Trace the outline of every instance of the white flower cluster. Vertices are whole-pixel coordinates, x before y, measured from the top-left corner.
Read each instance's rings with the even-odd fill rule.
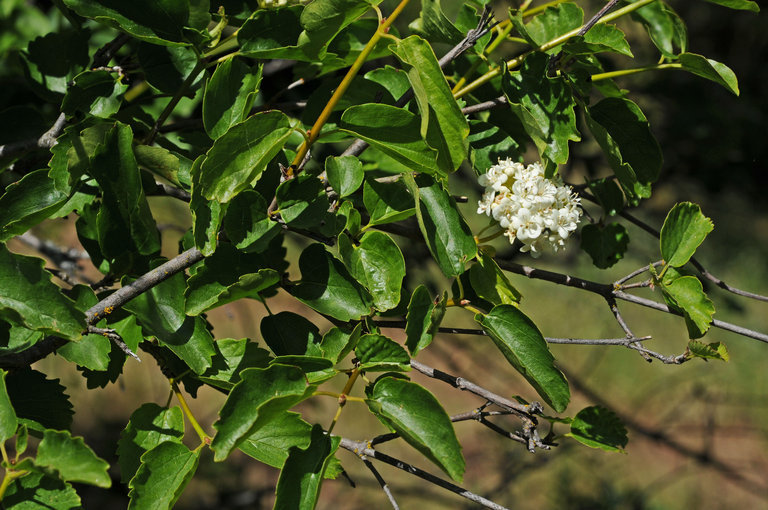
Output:
[[[527,166],[509,159],[499,160],[498,164],[493,166],[477,180],[486,189],[478,205],[478,213],[492,216],[506,232],[504,232],[511,244],[517,238],[523,243],[522,252],[530,252],[532,256],[537,257],[545,250],[558,251],[572,232],[576,230],[582,212],[579,206],[580,200],[569,186],[564,185],[560,177],[556,176],[552,179],[545,178],[545,170],[538,162]]]

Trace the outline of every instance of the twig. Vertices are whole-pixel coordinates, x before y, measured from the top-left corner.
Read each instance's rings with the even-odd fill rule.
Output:
[[[130,40],[130,35],[122,33],[97,50],[94,55],[91,65],[91,69],[107,66],[109,62],[117,51]]]
[[[462,108],[462,112],[464,115],[468,115],[489,110],[496,107],[501,106],[508,104],[507,97],[502,95],[498,97],[491,100]]]
[[[649,270],[649,266],[644,266],[615,281],[614,284],[617,287],[621,286],[623,289],[627,287],[622,285],[627,281]],[[651,264],[653,267],[657,267],[662,266],[664,262],[662,259]]]
[[[361,458],[371,458],[390,465],[423,479],[437,486],[455,493],[469,500],[491,509],[496,510],[507,510],[506,508],[496,503],[463,488],[395,458],[379,452],[368,446],[366,442],[362,441],[355,441],[345,438],[341,438],[340,446],[345,449],[354,453]]]
[[[66,123],[66,115],[62,112],[54,123],[52,127],[38,138],[34,138],[11,143],[4,145],[0,145],[0,158],[15,157],[35,149],[49,149],[55,145],[56,139],[60,134]]]
[[[381,487],[385,493],[388,499],[394,510],[399,510],[399,506],[396,501],[388,485],[375,467],[367,458],[361,457],[361,458],[366,466],[372,473]]]
[[[125,353],[140,362],[141,360],[125,343],[122,338],[116,330],[109,328],[100,328],[90,325],[89,325],[86,331],[90,334],[96,334],[106,337]]]
[[[635,336],[623,318],[619,310],[614,297],[612,296],[606,298],[607,303],[613,314],[615,319],[628,338],[634,338]],[[634,342],[627,345],[629,347],[639,351],[646,361],[651,362],[651,357],[646,353],[636,348],[640,346],[640,344]]]

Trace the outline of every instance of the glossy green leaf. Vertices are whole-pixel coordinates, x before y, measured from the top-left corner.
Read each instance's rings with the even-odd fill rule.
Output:
[[[310,384],[319,384],[328,380],[336,376],[339,372],[333,368],[334,363],[321,355],[319,346],[313,344],[307,347],[307,354],[295,355],[276,356],[271,363],[274,364],[291,365],[299,368],[304,372],[306,380]]]
[[[696,340],[690,340],[687,347],[688,354],[693,357],[705,359],[715,359],[727,362],[731,358],[725,345],[720,342],[706,343]]]
[[[687,30],[685,24],[669,5],[661,1],[657,1],[644,6],[631,13],[632,18],[644,26],[652,41],[665,57],[672,57],[687,50],[688,43]]]
[[[603,23],[598,23],[591,28],[584,36],[571,38],[563,48],[565,52],[572,55],[597,53],[600,52],[613,52],[633,57],[631,50],[624,33],[614,25]]]
[[[760,7],[756,2],[749,0],[707,0],[708,2],[723,6],[729,8],[739,10],[747,10],[755,12],[760,12]]]
[[[223,227],[229,241],[233,243],[238,249],[247,253],[263,251],[271,240],[281,231],[280,225],[271,219],[267,213],[268,205],[265,199],[255,190],[245,190],[239,194],[229,203],[223,222]]]
[[[68,395],[64,392],[65,388],[59,383],[59,379],[47,379],[45,374],[32,369],[27,368],[9,373],[6,378],[6,390],[19,422],[27,425],[30,429],[42,432],[45,429],[68,429],[72,422],[73,409]]]
[[[368,213],[370,225],[378,225],[403,220],[415,214],[414,202],[413,198],[409,193],[404,183],[400,180],[393,182],[379,182],[374,179],[366,179],[364,184],[363,197],[363,202]]]
[[[265,369],[249,368],[241,372],[241,381],[234,386],[219,413],[220,419],[213,425],[218,431],[210,446],[215,453],[215,461],[222,461],[239,445],[278,415],[304,399],[308,386],[303,372],[298,367],[276,364]]]
[[[127,358],[122,349],[113,343],[107,342],[108,351],[107,356],[107,365],[103,370],[97,371],[82,367],[78,367],[82,372],[86,380],[86,384],[88,389],[98,388],[96,387],[104,388],[110,383],[116,382],[122,373]],[[122,338],[125,343],[134,353],[138,352],[138,344],[144,340],[142,331],[140,327],[136,322],[135,316],[129,314],[124,318],[116,322],[109,323],[108,327],[113,328]],[[62,349],[67,348],[67,345],[57,351],[62,354]]]
[[[322,340],[320,346],[324,356],[329,359],[335,362],[339,362],[348,354],[352,351],[362,333],[362,322],[357,324],[354,328],[346,327],[334,327],[327,331]]]
[[[201,155],[195,160],[190,168],[191,186],[191,197],[189,206],[192,217],[192,228],[195,244],[204,256],[210,256],[217,248],[220,229],[226,210],[226,205],[214,200],[208,200],[203,195],[203,187],[201,183],[202,175],[202,166],[207,156]]]
[[[421,35],[429,41],[456,45],[464,38],[465,34],[456,27],[444,13],[440,0],[421,0],[421,4],[420,17],[413,21],[409,26],[411,30]]]
[[[413,293],[409,304],[406,319],[406,344],[412,356],[416,356],[419,351],[427,347],[432,341],[438,330],[446,309],[447,294],[440,299],[433,300],[425,286],[421,284]]]
[[[528,36],[535,46],[539,46],[557,37],[573,30],[581,27],[583,19],[583,11],[579,6],[571,2],[566,2],[555,6],[547,7],[544,12],[532,18],[530,22],[525,25],[525,30]],[[552,51],[558,51],[556,46]]]
[[[611,267],[623,258],[629,243],[629,237],[625,228],[621,225],[617,223],[611,223],[604,226],[593,224],[585,225],[581,230],[581,249],[588,253],[592,259],[593,264],[600,269],[605,269]]]
[[[576,125],[574,108],[576,104],[569,87],[562,78],[547,78],[547,69],[549,58],[545,53],[534,53],[525,59],[519,73],[506,73],[502,81],[502,88],[512,111],[519,119],[542,155],[560,165],[568,161],[569,154],[568,142],[582,139]]]
[[[186,363],[196,374],[202,374],[211,364],[211,358],[215,353],[211,335],[206,326],[205,320],[200,317],[189,317],[184,313],[185,306],[184,291],[186,286],[183,273],[177,273],[128,302],[124,308],[137,316],[145,335],[155,337]]]
[[[558,412],[564,411],[570,400],[570,393],[567,381],[562,373],[554,364],[554,359],[547,346],[546,342],[536,326],[525,314],[513,305],[497,305],[486,315],[476,315],[476,319],[512,366],[521,373],[536,390],[546,403]]]
[[[423,236],[432,255],[445,275],[449,277],[456,276],[464,272],[466,262],[475,256],[477,251],[477,246],[472,233],[457,207],[455,200],[441,184],[427,175],[421,175],[414,179],[406,175],[406,182],[418,206],[416,210],[419,226]]]
[[[141,456],[146,452],[167,441],[181,443],[184,433],[184,418],[180,407],[165,408],[153,403],[145,403],[133,412],[126,427],[121,433],[117,448],[117,452],[122,482],[127,483],[134,477],[141,464]]]
[[[475,292],[478,296],[494,305],[505,304],[510,304],[514,305],[520,302],[522,296],[518,290],[513,286],[506,276],[493,259],[493,258],[483,252],[477,263],[471,266],[469,273],[470,281]]]
[[[167,149],[161,147],[142,145],[134,145],[134,154],[138,165],[182,188],[185,187],[181,181],[179,176],[180,166],[180,160],[179,155],[173,153]]]
[[[48,475],[42,472],[33,471],[26,475],[15,479],[9,485],[2,501],[5,510],[30,510],[43,508],[47,510],[77,510],[83,508],[80,498],[72,486],[59,478]]]
[[[104,371],[108,369],[110,354],[112,347],[110,340],[105,336],[94,334],[83,335],[83,338],[77,342],[71,342],[61,347],[57,353],[69,361],[87,369],[95,371]]]
[[[235,125],[219,138],[214,143],[201,167],[200,185],[202,195],[208,199],[223,203],[228,202],[241,191],[248,188],[258,179],[270,160],[282,149],[292,131],[289,119],[280,111],[267,111],[255,114],[243,122]]]
[[[298,45],[311,61],[325,56],[327,44],[344,28],[370,9],[372,5],[378,4],[382,0],[315,0],[306,7],[301,13],[300,22],[304,29],[298,40]]]
[[[309,345],[319,343],[321,339],[318,327],[305,318],[292,312],[283,311],[276,314],[264,316],[260,325],[260,331],[264,340],[275,355],[279,356],[290,355],[302,355],[306,353]]]
[[[169,45],[183,43],[182,28],[187,22],[189,15],[189,2],[182,0],[138,0],[129,2],[86,0],[63,0],[65,5],[80,15],[123,30],[134,37],[154,44]]]
[[[192,47],[174,46],[160,46],[153,44],[143,43],[138,46],[137,55],[146,80],[150,85],[162,92],[169,94],[174,94],[182,88],[188,79],[195,80],[189,85],[194,88],[202,79],[202,75],[199,75],[200,69],[196,69],[199,59],[198,54]],[[200,76],[190,77],[193,72]]]
[[[34,330],[57,335],[70,340],[79,340],[86,325],[84,313],[76,309],[72,300],[62,294],[61,289],[50,281],[52,275],[43,269],[45,263],[42,259],[14,254],[7,249],[4,244],[0,243],[0,318],[12,323]]]
[[[318,312],[329,315],[341,321],[357,320],[371,312],[372,304],[371,296],[349,273],[343,263],[328,253],[322,244],[316,243],[304,249],[299,260],[299,266],[302,277],[301,282],[289,289],[291,294]]]
[[[298,39],[302,32],[300,16],[304,6],[295,5],[277,9],[259,9],[246,21],[238,32],[237,39],[240,46],[240,53],[244,56],[263,59],[284,59],[307,60],[306,54],[297,45]]]
[[[714,226],[711,219],[703,215],[699,206],[689,202],[675,204],[668,214],[661,229],[660,244],[662,257],[671,267],[680,267],[687,263],[694,254],[699,245],[703,242],[707,235],[713,230]]]
[[[405,72],[389,65],[384,65],[386,66],[373,69],[364,75],[365,79],[372,81],[379,84],[389,91],[392,98],[396,100],[406,93],[410,87],[409,81]]]
[[[492,166],[498,163],[499,159],[509,158],[521,162],[524,149],[524,142],[518,142],[505,131],[499,127],[489,123],[472,120],[470,124],[470,134],[468,139],[470,144],[470,151],[469,160],[477,173],[484,173]]]
[[[72,84],[68,89],[61,106],[62,111],[70,115],[80,112],[89,113],[98,117],[109,117],[118,111],[122,102],[122,94],[128,89],[128,85],[123,83],[116,74],[105,71],[86,71],[75,77]]]
[[[312,510],[316,506],[325,472],[341,440],[339,437],[331,437],[324,431],[320,425],[314,425],[311,430],[310,443],[305,449],[295,446],[291,447],[277,483],[274,509],[287,510],[291,509],[300,510]]]
[[[410,357],[402,346],[389,338],[378,334],[367,334],[360,337],[355,348],[355,353],[360,362],[360,369],[367,371],[406,371],[410,370]]]
[[[70,433],[65,431],[46,430],[38,448],[35,464],[56,470],[63,480],[71,482],[79,482],[106,488],[111,487],[111,480],[107,472],[109,465],[106,461],[96,456],[94,452],[86,445],[81,437],[72,437]]]
[[[338,239],[340,256],[352,276],[369,291],[373,299],[374,306],[381,311],[385,311],[395,307],[400,299],[400,291],[406,271],[404,258],[399,248],[389,235],[375,231],[369,231],[364,234],[356,247],[347,236],[341,235]]]
[[[682,53],[679,57],[679,61],[683,69],[697,75],[712,81],[721,85],[737,96],[739,95],[738,80],[734,72],[726,65],[711,59],[708,59],[700,55],[692,53]]]
[[[356,192],[362,184],[364,175],[361,161],[353,156],[343,156],[339,157],[329,156],[325,162],[325,169],[328,180],[330,184],[341,198]]]
[[[104,197],[97,217],[99,246],[106,259],[119,259],[134,252],[146,256],[160,251],[160,238],[141,183],[141,177],[132,148],[133,134],[130,127],[124,124],[116,123],[105,136],[104,143],[99,145],[92,157],[88,171],[97,181]]]
[[[626,427],[612,410],[599,406],[592,406],[582,409],[573,419],[570,426],[570,432],[566,435],[589,447],[601,449],[605,451],[623,452],[628,440]]]
[[[194,474],[197,468],[202,450],[191,451],[184,445],[179,442],[165,440],[141,456],[141,465],[129,484],[130,490],[129,496],[130,502],[128,506],[128,510],[150,510],[171,509]]]
[[[311,425],[302,419],[300,414],[293,412],[284,412],[277,415],[270,421],[241,443],[238,447],[242,452],[268,465],[281,469],[288,457],[289,451],[292,447],[305,449],[310,443]]]
[[[0,198],[0,242],[4,242],[9,239],[25,232],[57,211],[67,199],[68,195],[56,189],[55,182],[48,175],[48,169],[40,169],[27,174],[17,182],[6,187],[5,192]]]
[[[217,263],[206,264],[194,275],[187,282],[185,310],[187,315],[198,315],[213,308],[247,297],[259,299],[259,292],[264,290],[278,283],[280,279],[279,273],[271,269],[260,269],[255,272],[240,274],[243,269],[236,259],[232,258],[233,265],[224,266],[219,264],[226,261],[226,257],[217,257]]]
[[[383,377],[376,381],[372,388],[368,388],[368,406],[377,418],[400,435],[405,441],[424,455],[455,480],[461,481],[465,470],[465,462],[450,419],[438,401],[428,390],[417,384],[403,379],[391,377]]]
[[[618,214],[624,207],[624,195],[619,185],[615,179],[607,178],[603,178],[588,182],[589,189],[593,194],[603,209],[606,215],[612,216]]]
[[[259,88],[262,76],[261,71],[263,66],[258,66],[255,70],[236,57],[225,60],[217,67],[206,87],[203,102],[202,116],[205,129],[211,138],[216,139],[223,135],[231,126],[244,120],[248,115]]]
[[[260,348],[256,343],[245,338],[239,339],[227,339],[218,339],[214,344],[217,352],[212,361],[212,366],[204,373],[197,378],[201,381],[216,388],[228,391],[240,380],[240,372],[247,368],[266,368],[273,359],[268,350]]]
[[[590,130],[602,149],[610,165],[613,169],[622,187],[631,199],[650,197],[650,186],[658,178],[662,163],[662,156],[660,148],[649,128],[648,121],[638,106],[630,100],[621,98],[605,98],[587,110],[586,121]]]
[[[437,162],[437,151],[428,146],[421,133],[421,121],[419,117],[404,109],[382,104],[364,104],[348,108],[342,115],[339,128],[353,134],[362,139],[386,155],[416,172],[435,173],[440,171]]]
[[[690,338],[694,339],[702,337],[708,330],[711,324],[715,309],[714,305],[705,293],[700,280],[694,276],[681,276],[663,285],[662,290],[667,298],[671,299],[674,307],[683,313]]]
[[[456,170],[467,157],[469,145],[467,139],[469,132],[469,126],[465,117],[455,99],[430,45],[423,39],[417,36],[413,36],[400,40],[395,46],[394,53],[402,63],[412,87],[421,113],[421,134],[438,153],[437,163],[442,173],[450,173]]]
[[[327,212],[330,206],[328,199],[321,181],[315,176],[303,174],[293,179],[288,180],[280,184],[275,195],[282,219],[291,226],[297,228],[311,228],[320,224],[327,216]]]
[[[90,159],[98,146],[102,144],[106,135],[112,127],[114,123],[106,122],[100,122],[84,129],[80,126],[71,126],[65,129],[63,134],[58,137],[57,142],[51,149],[52,157],[48,164],[50,168],[49,175],[54,182],[56,188],[63,193],[69,194],[74,186],[76,186],[81,177],[88,169],[91,164]]]
[[[17,417],[7,392],[5,380],[7,372],[0,369],[0,444],[2,444],[7,440],[15,435],[18,424]]]

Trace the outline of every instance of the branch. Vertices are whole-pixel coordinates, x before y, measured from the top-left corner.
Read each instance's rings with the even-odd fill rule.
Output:
[[[388,485],[373,464],[366,458],[361,456],[361,458],[366,466],[372,473],[381,487],[385,493],[388,499],[394,510],[399,510],[399,506],[396,501]]]
[[[6,158],[18,156],[35,149],[49,149],[55,145],[56,139],[60,134],[66,123],[66,115],[62,112],[54,123],[52,127],[38,138],[29,139],[11,143],[4,145],[0,145],[0,158]]]
[[[341,437],[340,447],[356,454],[360,459],[371,458],[390,465],[423,479],[437,486],[455,493],[469,500],[491,509],[496,510],[507,510],[506,508],[463,488],[395,458],[382,453],[370,448],[366,442],[362,441],[355,441]]]

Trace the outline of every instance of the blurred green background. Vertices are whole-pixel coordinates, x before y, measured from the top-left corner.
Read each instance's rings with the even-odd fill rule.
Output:
[[[768,345],[713,328],[704,339],[725,342],[732,356],[729,363],[695,360],[678,367],[646,362],[635,352],[620,347],[552,346],[553,353],[572,384],[571,416],[586,405],[605,404],[630,421],[627,454],[607,454],[563,439],[553,451],[532,453],[472,421],[456,424],[468,466],[463,486],[511,508],[625,509],[730,508],[768,508],[768,370]],[[713,273],[736,287],[768,294],[768,202],[765,197],[768,166],[768,15],[733,11],[703,2],[672,2],[688,25],[691,51],[728,64],[740,79],[740,98],[710,82],[680,71],[639,74],[619,82],[632,90],[630,97],[643,108],[666,157],[663,172],[652,197],[635,214],[658,228],[676,201],[694,200],[715,223],[715,229],[696,256]],[[79,372],[55,356],[39,362],[36,368],[62,380],[75,406],[74,433],[84,436],[97,453],[114,464],[116,442],[132,411],[145,402],[166,403],[169,385],[148,355],[141,364],[129,360],[121,380],[103,390],[87,390]],[[623,335],[601,298],[584,292],[509,275],[524,297],[522,308],[548,337],[615,338]],[[271,508],[278,472],[240,454],[216,465],[208,455],[176,507],[182,509]],[[486,337],[440,335],[418,360],[476,382],[500,394],[534,398],[532,390],[506,363]],[[621,219],[631,234],[630,255],[608,271],[598,271],[573,240],[565,254],[535,260],[520,255],[516,261],[607,283],[659,258],[657,241]],[[52,13],[51,2],[2,0],[0,27],[0,56],[9,59],[32,38],[58,29],[62,21]],[[343,478],[325,483],[319,508],[387,508],[385,496],[363,464],[349,452],[340,450],[339,457],[357,488]],[[476,508],[474,504],[390,467],[377,464],[403,509]],[[653,335],[647,347],[666,354],[682,353],[687,336],[681,319],[622,303],[618,304],[636,335]],[[248,336],[256,340],[264,307],[255,302],[238,302],[209,313],[216,338]],[[716,318],[768,333],[768,303],[746,300],[707,285],[717,309]],[[181,232],[190,226],[187,208],[170,198],[150,199],[158,224],[168,226],[163,232],[165,254],[173,255]],[[353,439],[367,439],[385,430],[359,403],[346,406],[335,432]],[[575,160],[567,179],[579,183],[584,175],[604,175],[605,162],[587,140],[574,147]],[[413,373],[413,377],[438,395],[450,414],[472,410],[483,401]],[[117,483],[108,491],[79,486],[85,508],[119,508],[127,505],[126,487]],[[0,68],[0,111],[28,97],[8,60]],[[486,221],[474,214],[478,189],[468,170],[454,180],[454,191],[471,197],[462,209],[477,232]],[[224,397],[204,388],[190,405],[209,432]],[[72,219],[42,224],[34,233],[68,247],[78,247]],[[658,58],[641,29],[622,19],[639,66],[649,64]],[[328,425],[336,411],[335,399],[320,396],[299,407],[306,419]],[[423,263],[425,252],[406,238],[398,238],[410,267],[420,267],[418,274],[435,278],[435,291],[448,285]],[[380,449],[436,473],[435,469],[397,440]],[[282,293],[271,308],[298,311],[323,325],[322,319]],[[443,325],[474,328],[470,314],[450,310]],[[285,86],[290,76],[265,79],[265,96]],[[600,2],[580,2],[588,15],[599,9]],[[509,418],[496,422],[514,431],[518,424]],[[619,69],[633,64],[623,57],[612,62]],[[29,253],[29,249],[15,241],[12,250]],[[402,19],[413,20],[419,2]],[[395,2],[388,0],[380,6],[389,13]],[[500,19],[506,7],[500,3],[495,11]],[[43,113],[56,107],[40,103]],[[297,98],[308,93],[307,88],[297,90]],[[297,249],[291,251],[294,272]],[[386,330],[398,341],[398,330]]]

